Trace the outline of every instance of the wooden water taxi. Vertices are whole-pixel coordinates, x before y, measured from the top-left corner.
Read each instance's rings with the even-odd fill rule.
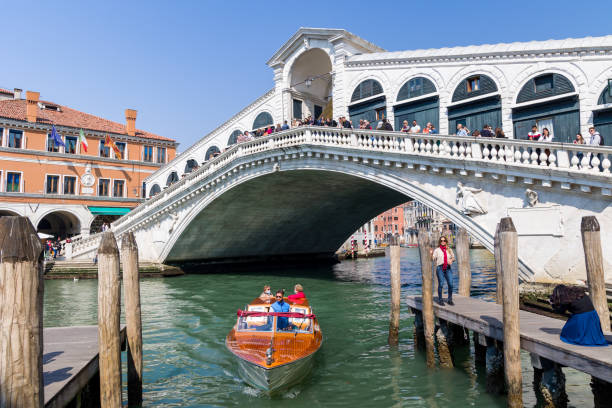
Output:
[[[312,313],[312,309],[305,298],[292,302],[285,298],[283,299],[290,307],[289,313],[274,313],[270,307],[275,300],[257,298],[243,310],[239,310],[237,322],[226,338],[226,347],[237,357],[240,375],[247,383],[269,392],[277,391],[298,383],[306,377],[312,369],[314,355],[322,345],[322,334],[317,319]]]

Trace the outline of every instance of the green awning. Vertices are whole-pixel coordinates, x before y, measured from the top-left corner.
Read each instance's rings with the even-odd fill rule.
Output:
[[[130,212],[131,209],[126,207],[104,207],[92,206],[88,206],[88,208],[93,215],[124,215]]]

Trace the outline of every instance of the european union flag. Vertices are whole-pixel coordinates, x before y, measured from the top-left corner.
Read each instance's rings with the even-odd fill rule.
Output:
[[[62,140],[61,137],[57,132],[54,125],[53,124],[51,135],[54,141],[54,144],[57,146],[64,146],[65,148],[65,144]]]

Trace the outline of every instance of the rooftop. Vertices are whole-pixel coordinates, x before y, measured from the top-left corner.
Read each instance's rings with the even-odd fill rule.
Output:
[[[559,40],[553,40],[505,43],[476,45],[456,47],[448,47],[433,49],[421,49],[404,51],[386,52],[378,52],[351,56],[348,62],[355,62],[377,60],[420,59],[425,58],[448,57],[481,54],[487,55],[551,51],[558,52],[561,50],[570,50],[574,51],[597,48],[603,48],[612,49],[612,35],[597,37],[571,38]]]
[[[80,129],[119,134],[127,134],[127,130],[125,124],[118,123],[70,108],[53,102],[40,100],[41,104],[59,107],[59,110],[49,109],[41,109],[40,105],[38,106],[37,119],[37,123],[44,124],[70,127]],[[0,118],[7,118],[22,121],[26,121],[26,100],[22,99],[10,99],[6,100],[0,100]],[[135,134],[136,137],[174,142],[176,140],[141,130],[136,129]]]

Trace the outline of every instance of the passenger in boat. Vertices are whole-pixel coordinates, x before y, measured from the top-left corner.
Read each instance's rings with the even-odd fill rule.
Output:
[[[564,313],[567,309],[571,314],[571,316],[562,329],[560,336],[561,340],[567,343],[585,346],[606,346],[609,344],[603,334],[599,317],[591,301],[590,297],[586,295],[585,288],[574,286],[558,285],[554,289],[550,298],[550,302],[557,313]]]
[[[288,300],[295,303],[295,302],[299,302],[306,298],[305,294],[303,293],[303,289],[302,285],[298,284],[297,283],[294,287],[294,294],[288,296]]]
[[[260,295],[259,298],[263,300],[269,300],[274,298],[274,295],[272,295],[271,290],[271,286],[269,285],[264,285],[263,291]]]
[[[283,313],[288,313],[290,310],[290,306],[284,300],[284,293],[282,290],[278,290],[275,295],[276,302],[271,305],[272,312]],[[289,326],[289,322],[287,317],[280,317],[280,315],[277,319],[277,330],[281,330],[285,329]]]
[[[454,253],[447,245],[447,239],[443,235],[439,240],[439,247],[432,251],[432,258],[436,267],[436,273],[438,281],[438,303],[440,306],[444,306],[444,301],[442,300],[443,284],[443,279],[446,279],[448,290],[448,298],[447,303],[452,306],[453,305],[452,296],[453,287],[452,282],[453,279],[451,266],[455,259]]]

